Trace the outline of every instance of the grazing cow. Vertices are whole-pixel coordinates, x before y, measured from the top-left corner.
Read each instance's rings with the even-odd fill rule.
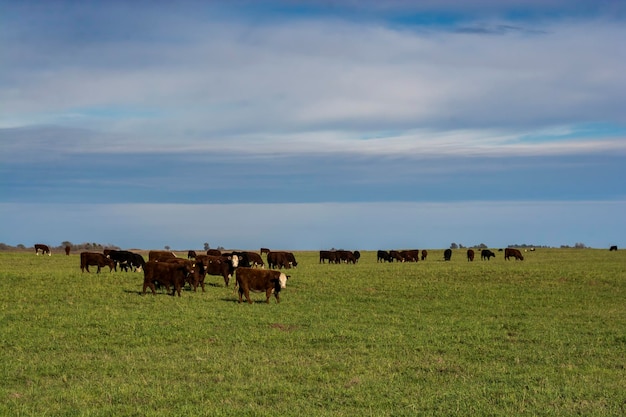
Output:
[[[516,260],[524,260],[524,258],[520,251],[517,249],[509,248],[505,248],[504,252],[504,256],[505,260],[509,260],[510,257],[512,257]]]
[[[39,255],[39,251],[41,251],[41,254],[44,255],[47,253],[50,257],[51,256],[51,252],[49,246],[44,244],[35,244],[34,246],[36,253],[36,255]]]
[[[292,267],[296,267],[297,263],[294,256],[292,252],[278,251],[272,251],[267,254],[268,267],[272,269],[280,269],[282,268],[289,269]]]
[[[400,252],[395,250],[390,250],[392,251],[389,251],[390,258],[390,262],[392,262],[394,259],[399,262],[404,262],[404,259]]]
[[[172,252],[170,251],[152,250],[150,251],[149,252],[149,261],[163,261],[167,259],[176,258],[176,255]]]
[[[356,263],[356,259],[353,253],[353,252],[348,251],[344,250],[338,250],[334,253],[336,253],[336,260],[335,258],[336,263],[342,263],[342,262],[355,264]]]
[[[187,255],[188,259],[195,259],[197,255],[195,251],[193,250],[189,250]]]
[[[357,250],[358,251],[354,251],[353,253],[355,261],[356,264],[359,260],[361,256],[361,253]]]
[[[93,252],[81,252],[80,256],[81,260],[80,268],[83,273],[86,270],[89,274],[89,266],[93,265],[97,266],[97,273],[100,273],[101,268],[105,266],[109,266],[111,272],[115,267],[115,263],[112,259],[108,258],[101,253]]]
[[[282,272],[274,270],[262,270],[251,268],[238,268],[236,274],[236,281],[238,286],[239,298],[238,302],[242,303],[244,294],[248,303],[252,304],[249,291],[260,292],[266,292],[266,303],[268,303],[273,291],[277,303],[280,303],[279,295],[280,291],[286,287],[286,282],[289,277]]]
[[[618,249],[619,248],[615,245],[612,246],[611,245],[609,250],[612,251],[617,251]]]
[[[426,259],[428,255],[428,251],[426,250],[422,250],[421,253],[421,259],[422,261],[426,260]]]
[[[189,283],[190,287],[196,292],[198,285],[202,285],[201,286],[204,293],[204,280],[206,273],[203,262],[200,262],[196,260],[185,259],[179,258],[171,258],[161,262],[176,264],[182,264],[188,267],[186,269],[192,271],[185,276],[185,281]]]
[[[66,245],[64,249],[65,251],[66,256],[69,256],[70,255],[71,247],[68,245]]]
[[[418,262],[420,254],[419,250],[405,250],[400,252],[400,253],[403,258],[405,262]]]
[[[389,252],[388,252],[384,250],[378,250],[377,253],[377,262],[392,262]]]
[[[468,249],[467,252],[467,258],[468,262],[473,262],[475,254],[474,250],[470,249]]]
[[[117,267],[119,264],[120,270],[128,271],[129,267],[133,271],[141,272],[142,267],[145,265],[145,261],[141,255],[139,254],[128,251],[116,250],[108,250],[108,254],[107,257],[111,259],[115,262],[115,269],[117,272]]]
[[[260,252],[261,256],[263,254],[267,254],[271,251],[270,250],[269,248],[262,248],[264,247],[260,248]]]
[[[231,277],[239,265],[239,258],[235,255],[229,257],[208,255],[199,255],[196,259],[197,262],[202,262],[206,274],[216,276],[222,276],[227,287]],[[203,281],[201,284],[204,291]]]
[[[490,260],[491,256],[495,258],[495,253],[490,250],[486,249],[482,249],[484,250],[481,250],[481,260]]]
[[[452,254],[452,250],[450,249],[446,249],[444,252],[444,260],[446,261],[450,261],[451,259]]]
[[[260,254],[259,254],[255,252],[244,252],[247,256],[249,263],[251,267],[259,267],[264,268],[265,264]]]
[[[181,297],[181,290],[189,276],[195,273],[189,262],[164,261],[166,262],[148,261],[144,268],[144,272],[143,295],[148,287],[151,289],[153,294],[156,295],[156,283],[165,286],[168,293],[171,285],[173,287],[172,296],[176,293]]]

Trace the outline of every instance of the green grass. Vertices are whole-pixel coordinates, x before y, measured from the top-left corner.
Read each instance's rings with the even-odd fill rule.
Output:
[[[614,416],[626,414],[626,251],[582,249],[543,249],[526,255],[524,262],[504,261],[500,252],[495,260],[467,262],[462,250],[455,251],[451,262],[440,261],[443,251],[431,250],[427,261],[414,264],[376,264],[376,252],[364,252],[358,265],[319,265],[316,252],[296,253],[299,263],[277,305],[273,297],[267,306],[263,294],[253,293],[254,305],[238,304],[233,288],[224,288],[222,277],[209,277],[206,293],[185,291],[181,297],[141,295],[142,273],[80,273],[78,254],[43,257],[28,253],[0,253],[0,415],[15,416],[387,416],[442,415]]]

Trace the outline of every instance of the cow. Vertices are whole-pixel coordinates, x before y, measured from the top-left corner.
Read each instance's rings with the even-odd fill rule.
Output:
[[[399,262],[404,262],[404,259],[399,251],[393,250],[389,251],[390,258],[390,262],[392,262],[394,259],[398,261]]]
[[[481,260],[490,260],[491,256],[495,258],[495,253],[490,250],[486,249],[482,249],[484,250],[481,250]]]
[[[160,262],[176,264],[181,264],[186,265],[188,270],[193,271],[186,274],[185,281],[190,284],[191,289],[195,292],[198,286],[200,285],[204,293],[204,279],[206,275],[206,271],[204,268],[204,263],[196,260],[177,258],[171,258]]]
[[[197,255],[195,251],[193,250],[189,250],[188,253],[187,258],[190,259],[195,259]]]
[[[336,263],[342,263],[342,262],[355,264],[356,263],[356,259],[353,253],[349,251],[345,250],[337,250],[336,253]]]
[[[133,271],[141,272],[142,267],[145,265],[145,261],[141,255],[139,254],[128,251],[116,250],[108,250],[108,254],[107,257],[111,259],[115,262],[115,269],[117,272],[117,267],[119,264],[121,270],[128,271],[129,267]]]
[[[280,269],[282,268],[289,269],[292,267],[296,267],[297,263],[294,256],[292,252],[278,251],[272,251],[267,254],[268,267],[272,269]]]
[[[255,252],[245,252],[248,258],[251,267],[259,267],[264,268],[265,264],[260,254],[259,254]]]
[[[444,260],[446,261],[450,261],[451,259],[452,254],[452,250],[448,248],[444,252]]]
[[[64,249],[65,251],[66,256],[69,256],[70,255],[71,247],[68,245],[66,245]]]
[[[384,250],[378,250],[377,253],[377,262],[392,262],[389,252],[388,252]]]
[[[81,262],[80,266],[83,273],[86,270],[89,274],[89,266],[93,265],[97,266],[97,273],[100,273],[101,267],[109,266],[111,272],[115,268],[115,263],[112,259],[108,258],[101,253],[95,252],[81,252],[80,256]]]
[[[285,288],[287,280],[289,277],[280,271],[272,270],[248,268],[243,267],[237,269],[236,276],[236,280],[238,287],[239,298],[238,302],[242,303],[244,294],[248,303],[252,304],[249,291],[260,292],[266,292],[266,303],[268,303],[273,291],[278,304],[280,301],[279,294],[281,290]]]
[[[195,262],[202,262],[206,274],[216,276],[222,276],[227,287],[234,272],[239,267],[239,258],[235,255],[228,257],[224,256],[202,255],[198,255]],[[201,285],[204,292],[204,285],[202,281]]]
[[[222,252],[218,249],[208,249],[206,253],[207,255],[216,256],[221,256],[222,254]]]
[[[509,260],[510,257],[512,257],[516,260],[524,260],[524,258],[520,251],[518,249],[510,248],[505,248],[504,252],[504,256],[505,260]]]
[[[325,263],[326,259],[329,263],[335,263],[336,253],[333,251],[324,250],[320,250],[319,253],[319,263]]]
[[[173,252],[169,251],[152,250],[150,251],[149,252],[149,261],[162,261],[167,259],[176,258],[176,256]]]
[[[422,261],[426,260],[428,254],[427,250],[422,250],[421,253],[421,259]]]
[[[361,255],[360,251],[356,250],[358,251],[354,251],[353,253],[355,261],[356,264],[359,260],[361,256]]]
[[[467,252],[467,258],[468,262],[473,262],[475,254],[474,250],[470,249],[468,249]]]
[[[260,253],[261,255],[265,253],[266,254],[267,254],[271,251],[269,250],[271,249],[262,247],[261,249],[260,247]]]
[[[44,244],[35,244],[34,247],[36,254],[37,255],[39,255],[39,251],[41,251],[41,254],[44,255],[47,253],[50,257],[51,256],[51,252],[49,246]]]
[[[609,252],[610,251],[617,251],[618,249],[619,248],[616,245],[610,246]]]
[[[145,294],[147,287],[151,289],[153,294],[156,295],[156,288],[155,284],[158,283],[166,287],[168,293],[171,285],[173,287],[172,294],[173,297],[177,292],[179,297],[181,296],[181,290],[189,276],[195,272],[189,263],[172,261],[148,261],[144,268],[144,273],[143,294]]]
[[[419,260],[419,250],[405,250],[400,252],[400,253],[403,258],[405,262],[418,262]]]

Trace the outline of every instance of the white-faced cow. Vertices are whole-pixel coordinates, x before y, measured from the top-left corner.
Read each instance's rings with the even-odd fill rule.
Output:
[[[44,244],[35,244],[34,246],[36,253],[36,255],[39,255],[39,251],[41,251],[41,254],[44,255],[47,253],[50,257],[51,256],[51,252],[49,246]]]
[[[287,280],[289,277],[280,271],[263,269],[247,268],[237,268],[236,277],[236,281],[238,286],[239,298],[238,302],[242,303],[244,294],[248,303],[253,304],[250,295],[250,291],[257,292],[265,292],[266,296],[266,303],[268,303],[272,293],[274,293],[277,303],[280,302],[279,294],[281,290],[285,288]]]

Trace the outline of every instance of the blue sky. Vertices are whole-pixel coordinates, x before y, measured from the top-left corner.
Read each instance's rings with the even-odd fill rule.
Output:
[[[128,248],[201,248],[204,242],[234,248],[328,249],[442,248],[454,243],[499,247],[517,243],[557,246],[581,242],[593,247],[624,246],[626,201],[626,3],[618,1],[380,1],[80,2],[0,2],[0,242],[11,244],[100,242]]]

